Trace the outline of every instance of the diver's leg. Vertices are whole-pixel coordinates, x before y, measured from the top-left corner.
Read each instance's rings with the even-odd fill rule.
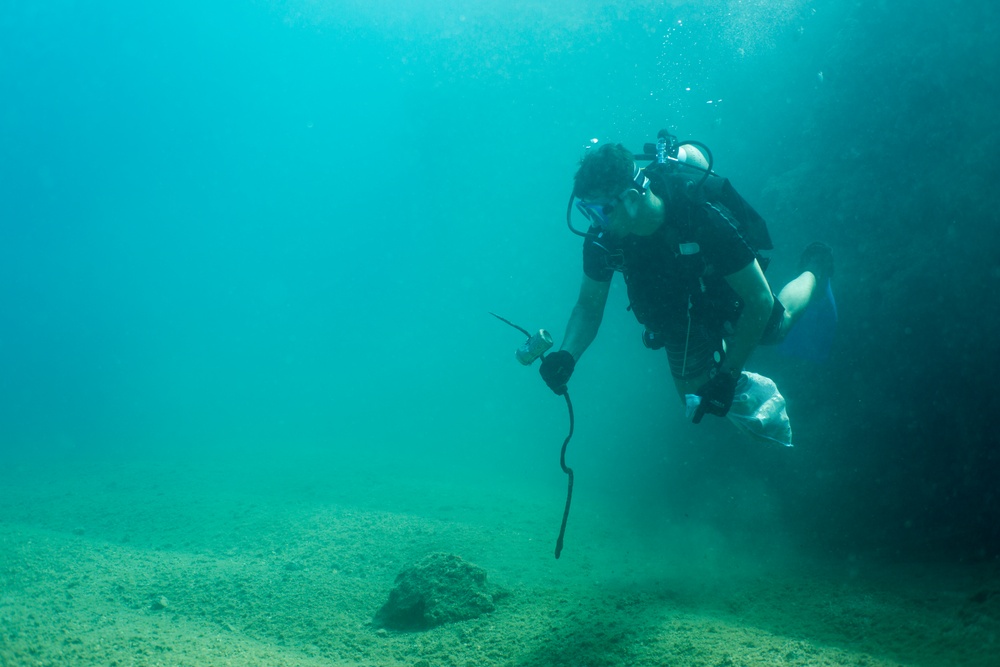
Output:
[[[826,282],[833,273],[833,260],[832,251],[828,245],[820,242],[809,244],[800,258],[800,275],[787,284],[778,294],[778,300],[786,307],[781,325],[775,338],[769,342],[776,343],[781,342],[802,315],[820,289],[825,289]]]
[[[785,308],[784,317],[780,329],[780,338],[784,337],[805,311],[812,299],[818,285],[817,277],[811,271],[805,271],[787,284],[778,294],[778,299]]]
[[[694,393],[710,379],[710,372],[722,357],[723,345],[721,335],[709,335],[698,323],[692,322],[690,327],[675,328],[666,334],[664,341],[672,378],[676,389],[682,401],[685,395]]]
[[[686,378],[673,377],[675,387],[681,400],[684,401],[687,394],[694,394],[711,379],[709,371],[705,371],[699,375]]]

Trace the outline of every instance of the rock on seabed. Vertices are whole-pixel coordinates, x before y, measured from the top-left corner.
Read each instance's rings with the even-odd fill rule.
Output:
[[[445,553],[432,553],[398,575],[388,600],[375,615],[375,624],[387,629],[412,631],[429,629],[443,624],[475,618],[494,611],[498,592],[487,585],[487,574],[483,568],[467,562],[457,555]]]

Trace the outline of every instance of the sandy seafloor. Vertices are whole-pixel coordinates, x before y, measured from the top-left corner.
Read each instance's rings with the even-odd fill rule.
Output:
[[[54,460],[48,464],[6,464],[0,472],[0,662],[1,666],[264,665],[470,666],[475,665],[590,667],[648,665],[708,666],[767,665],[1000,665],[1000,569],[995,565],[826,563],[785,551],[769,557],[741,552],[739,544],[699,526],[679,527],[668,540],[642,540],[578,486],[562,559],[552,558],[564,498],[558,481],[548,488],[509,479],[498,481],[488,471],[435,478],[385,466],[340,465],[335,461],[288,465],[239,462],[80,462]],[[396,633],[373,627],[372,617],[387,597],[397,573],[430,552],[451,552],[486,569],[491,582],[507,592],[491,615],[422,632]]]

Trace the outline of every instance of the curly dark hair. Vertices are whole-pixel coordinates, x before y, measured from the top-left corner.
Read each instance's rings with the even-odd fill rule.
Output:
[[[574,194],[584,199],[610,199],[619,195],[632,184],[634,172],[634,155],[621,144],[605,144],[596,151],[589,152],[581,159],[579,168],[574,177]]]

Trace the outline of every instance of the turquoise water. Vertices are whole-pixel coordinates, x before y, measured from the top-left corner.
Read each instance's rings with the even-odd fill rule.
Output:
[[[523,4],[514,10],[477,3],[249,3],[208,8],[196,2],[157,7],[64,3],[5,9],[4,199],[4,320],[6,439],[16,451],[66,446],[89,452],[165,448],[312,446],[353,448],[359,439],[378,449],[433,432],[434,450],[463,449],[469,432],[488,432],[522,443],[555,409],[535,378],[509,362],[519,337],[486,314],[492,309],[528,327],[561,331],[574,299],[580,271],[578,244],[560,222],[576,161],[592,137],[640,146],[665,125],[716,144],[721,166],[736,170],[741,151],[749,151],[747,107],[768,99],[764,92],[748,98],[745,78],[771,71],[778,42],[800,59],[816,58],[824,43],[795,39],[797,30],[831,32],[806,6],[756,7],[717,34],[709,21],[722,12],[689,7]],[[616,336],[632,339],[636,325],[625,315],[608,319],[607,358]],[[782,79],[805,78],[796,94],[815,97],[814,71],[776,72]]]
[[[404,2],[82,3],[63,1],[0,7],[0,560],[1,665],[59,663],[156,664],[154,645],[173,647],[177,664],[205,664],[218,642],[239,642],[243,664],[420,664],[611,664],[764,664],[855,664],[990,664],[983,654],[996,641],[997,459],[992,445],[995,365],[996,192],[997,9],[971,0],[943,9],[930,3],[796,1],[642,2]],[[670,386],[666,360],[643,349],[621,282],[615,282],[600,335],[572,377],[576,430],[568,452],[578,483],[563,558],[551,558],[566,487],[557,456],[568,426],[564,403],[513,358],[522,336],[488,313],[561,336],[580,287],[580,245],[562,219],[577,162],[590,146],[619,141],[637,151],[663,128],[710,145],[721,171],[768,221],[775,247],[768,277],[776,287],[793,277],[801,248],[819,238],[834,246],[840,326],[828,364],[812,364],[760,350],[750,366],[776,380],[788,400],[797,446],[787,451],[750,444],[722,420],[688,424]],[[400,569],[431,551],[454,551],[478,563],[514,592],[504,617],[467,630],[491,649],[480,654],[449,633],[445,649],[404,650],[406,639],[380,637],[369,623]],[[225,610],[205,603],[214,585],[268,588],[276,575],[306,614],[286,604],[266,621],[267,597]],[[616,629],[636,610],[658,631],[611,630],[600,650],[549,651],[539,623],[566,645],[579,646],[610,604]],[[686,641],[723,616],[734,629],[719,646],[689,654],[662,629],[672,614],[692,614]],[[68,640],[46,600],[78,590]],[[356,545],[337,558],[327,530],[307,526],[324,515]],[[776,611],[822,597],[800,625]],[[922,582],[911,598],[890,574],[900,567]],[[783,573],[788,599],[752,584]],[[125,610],[132,615],[111,630],[87,623]],[[338,574],[381,559],[378,567],[344,585]],[[554,610],[572,597],[579,623],[559,621]],[[239,580],[242,553],[255,553],[252,573]],[[209,569],[186,593],[182,572]],[[315,576],[286,581],[293,560]],[[766,630],[769,640],[740,638],[743,626]],[[262,538],[296,552],[292,558],[255,543]],[[830,572],[810,598],[813,567]],[[741,640],[778,649],[736,653]],[[418,534],[400,547],[397,521]],[[176,602],[155,611],[148,600],[162,595]],[[859,608],[868,624],[841,623]],[[184,631],[156,639],[174,621]]]

